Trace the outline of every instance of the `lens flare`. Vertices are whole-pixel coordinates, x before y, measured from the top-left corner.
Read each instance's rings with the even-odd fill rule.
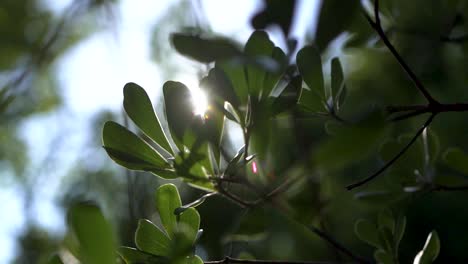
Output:
[[[180,75],[175,78],[175,79],[183,83],[190,90],[191,96],[191,101],[193,109],[193,114],[201,117],[204,118],[207,111],[209,107],[208,105],[208,101],[207,96],[203,90],[199,88],[199,82],[196,77],[189,75]]]
[[[197,87],[194,87],[190,89],[192,97],[192,102],[194,110],[193,112],[194,114],[203,117],[207,116],[204,114],[207,112],[208,108],[208,101],[206,95],[201,89]]]
[[[257,174],[258,171],[256,162],[254,160],[252,163],[252,172],[255,174]]]

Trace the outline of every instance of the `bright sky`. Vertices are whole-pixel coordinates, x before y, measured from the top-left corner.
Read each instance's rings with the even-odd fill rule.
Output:
[[[152,98],[160,94],[163,82],[158,66],[149,59],[151,50],[150,43],[152,27],[157,19],[174,1],[168,0],[121,0],[118,9],[118,22],[117,26],[93,35],[71,50],[57,65],[57,74],[65,100],[65,107],[59,111],[46,116],[41,116],[30,120],[23,125],[23,137],[29,142],[30,154],[34,162],[31,173],[44,166],[43,161],[53,143],[53,139],[58,138],[65,133],[67,137],[63,145],[54,146],[56,153],[52,160],[62,167],[48,168],[47,182],[39,183],[37,189],[37,201],[33,204],[38,224],[51,230],[60,232],[64,230],[64,222],[63,215],[55,204],[55,199],[60,186],[61,178],[83,150],[90,129],[89,124],[93,114],[104,109],[120,111],[123,99],[122,90],[124,84],[130,81],[135,82],[145,87]],[[235,36],[241,41],[246,41],[252,30],[248,22],[252,13],[260,7],[260,2],[248,0],[225,1],[213,0],[204,0],[202,3],[209,22],[214,30],[228,36]],[[8,212],[8,217],[3,218],[0,228],[0,263],[8,263],[14,255],[14,235],[19,233],[24,224],[23,202],[20,190],[14,186],[7,189],[0,189],[0,201],[10,201],[1,205],[0,212]],[[300,42],[311,19],[311,10],[316,10],[318,1],[302,0],[299,5],[298,14],[299,19],[293,29],[292,36],[300,36]],[[67,6],[72,0],[43,0],[58,12]],[[191,75],[180,76],[180,82],[197,83],[196,77]],[[273,38],[277,45],[282,45]]]

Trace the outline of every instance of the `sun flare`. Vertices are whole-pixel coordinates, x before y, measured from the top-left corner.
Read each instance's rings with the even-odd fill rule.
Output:
[[[194,110],[195,111],[193,111],[195,115],[204,116],[207,111],[209,107],[208,104],[207,97],[204,91],[197,87],[195,87],[190,89],[192,97],[192,102]]]
[[[209,108],[207,96],[205,92],[201,89],[200,89],[198,80],[196,78],[189,76],[184,76],[180,78],[176,78],[186,85],[189,89],[191,93],[191,99],[193,110],[194,115],[205,117],[206,113]]]

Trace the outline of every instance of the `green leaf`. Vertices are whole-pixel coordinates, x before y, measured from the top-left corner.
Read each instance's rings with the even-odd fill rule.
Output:
[[[297,103],[299,96],[301,92],[302,78],[299,74],[298,76],[293,77],[288,84],[277,98],[275,98],[272,107],[272,115],[276,115],[282,112],[292,109]]]
[[[251,25],[256,29],[263,29],[271,25],[276,25],[280,27],[285,37],[287,37],[289,34],[291,26],[294,16],[294,11],[298,5],[297,1],[283,1],[263,1],[263,8],[257,12],[251,20]]]
[[[225,111],[224,113],[226,118],[227,118],[239,124],[242,124],[242,120],[239,116],[239,115],[233,106],[227,101],[224,103],[224,107]]]
[[[255,59],[263,59],[266,57],[271,57],[274,48],[274,44],[269,38],[267,32],[258,30],[252,33],[245,46],[245,50],[244,51],[246,55]],[[265,70],[256,65],[246,65],[246,73],[248,84],[249,90],[249,94],[256,97],[260,97],[264,86],[264,82],[266,73]],[[268,93],[263,96],[268,96]]]
[[[239,166],[239,164],[238,164],[245,152],[245,145],[238,150],[236,154],[229,162],[225,170],[224,174],[225,176],[229,176],[231,173],[235,173],[236,170]]]
[[[338,58],[333,58],[331,64],[331,98],[333,99],[334,105],[337,111],[338,111],[344,100],[346,93],[346,86],[345,86],[343,70],[340,62]]]
[[[198,61],[203,63],[207,63],[212,62],[216,60],[220,60],[232,58],[241,55],[241,52],[235,44],[231,41],[227,39],[221,38],[203,38],[199,36],[192,35],[180,33],[172,34],[171,39],[175,49],[181,54]]]
[[[179,194],[177,189],[175,185],[171,184],[166,184],[161,186],[157,189],[155,197],[156,197],[156,205],[158,209],[160,215],[161,221],[164,227],[166,232],[170,238],[174,238],[174,233],[177,227],[177,217],[174,213],[176,209],[182,206]]]
[[[168,259],[164,257],[156,256],[138,250],[134,248],[126,247],[120,247],[117,252],[120,256],[125,262],[127,264],[166,264],[168,263]]]
[[[226,73],[219,67],[215,67],[209,71],[209,74],[200,81],[200,86],[205,92],[208,96],[208,100],[216,102],[218,105],[222,106],[225,101],[229,102],[236,107],[239,106],[239,100],[234,90],[233,84]]]
[[[388,253],[381,249],[379,249],[374,252],[374,257],[378,264],[391,264],[395,263],[393,260],[393,258],[390,253]]]
[[[53,255],[48,261],[47,264],[64,264],[59,255],[57,254]]]
[[[468,156],[464,151],[459,148],[450,148],[444,153],[443,158],[445,164],[451,168],[455,170],[464,174],[468,175]]]
[[[337,59],[336,57],[332,59],[331,64],[331,94],[329,94],[330,97],[335,98],[338,93],[338,92],[342,87],[344,84],[344,79],[342,67],[340,62],[338,58]]]
[[[227,75],[229,80],[231,83],[236,95],[240,102],[240,104],[245,105],[247,102],[249,92],[248,85],[243,65],[239,63],[229,62],[217,62],[215,67],[220,69]]]
[[[190,92],[188,88],[183,83],[171,81],[167,81],[163,86],[164,99],[165,103],[165,112],[172,137],[177,146],[182,153],[184,150],[184,144],[190,147],[189,145],[193,144],[193,140],[187,140],[189,134],[188,129],[192,126],[195,119],[193,112],[193,105]]]
[[[128,115],[133,121],[146,135],[157,143],[169,153],[174,154],[169,142],[161,126],[159,119],[155,113],[150,99],[144,89],[135,83],[127,83],[124,87],[124,109]]]
[[[185,264],[202,264],[204,263],[202,259],[196,255],[192,256],[190,256],[185,260]]]
[[[340,90],[338,90],[338,92],[336,96],[335,104],[336,106],[336,110],[339,112],[342,106],[343,105],[347,95],[347,86],[344,84]]]
[[[187,237],[187,240],[193,245],[196,241],[197,235],[200,225],[200,216],[198,212],[195,208],[189,208],[180,214],[179,224],[185,225],[189,228],[188,229],[186,233]]]
[[[395,245],[395,249],[398,250],[399,246],[405,232],[406,226],[406,217],[402,215],[400,215],[396,220],[394,235]]]
[[[171,167],[164,158],[154,149],[135,134],[124,127],[114,122],[110,121],[104,124],[103,133],[103,144],[105,149],[111,158],[117,163],[127,168],[135,170],[141,170],[154,172],[157,174],[158,170],[162,172],[162,177],[175,176],[169,173],[165,174],[163,172]]]
[[[376,225],[369,221],[364,219],[359,219],[355,224],[354,230],[359,239],[375,247],[380,248],[381,246],[378,236],[377,228]]]
[[[440,251],[440,241],[437,233],[434,229],[428,236],[425,244],[424,247],[416,256],[413,263],[416,264],[429,264],[434,262],[438,255]]]
[[[148,220],[144,219],[140,219],[138,225],[135,235],[135,243],[139,250],[160,256],[165,256],[169,255],[170,251],[171,242],[164,232],[159,229],[158,227]]]
[[[277,62],[280,66],[278,71],[272,72],[267,72],[264,81],[263,91],[262,93],[264,97],[268,97],[274,88],[278,83],[286,68],[288,63],[287,58],[284,52],[278,47],[274,47],[272,54],[272,56],[273,60]]]
[[[97,206],[87,203],[80,203],[71,207],[68,213],[68,222],[79,242],[80,259],[82,263],[97,264],[111,264],[115,263],[115,242],[113,230]]]
[[[323,100],[325,100],[324,81],[323,77],[322,64],[320,54],[316,47],[312,46],[306,46],[299,51],[296,57],[297,66],[299,71],[308,87],[314,92]]]
[[[325,112],[326,110],[323,100],[318,94],[305,88],[302,88],[301,91],[300,96],[299,94],[298,104],[303,111],[308,112],[314,113],[321,112]]]

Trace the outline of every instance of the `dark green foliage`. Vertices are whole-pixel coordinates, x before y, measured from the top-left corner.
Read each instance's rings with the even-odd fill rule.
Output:
[[[177,33],[172,35],[172,42],[176,50],[181,54],[197,60],[197,61],[206,63],[225,59],[229,59],[236,56],[238,56],[242,53],[240,51],[234,43],[227,39],[217,38],[202,38],[198,36]]]
[[[177,2],[155,27],[158,32],[153,47],[161,65],[171,66],[161,70],[174,76],[185,69],[169,56],[168,47],[193,60],[189,66],[198,70],[201,89],[208,95],[209,109],[204,113],[193,113],[192,88],[176,80],[166,82],[161,87],[164,105],[156,104],[137,83],[127,83],[123,88],[123,106],[131,123],[124,126],[111,120],[103,124],[101,152],[132,172],[99,165],[87,154],[69,174],[76,175],[63,199],[64,207],[69,207],[69,230],[63,239],[27,229],[19,238],[18,263],[62,263],[73,257],[84,263],[204,263],[196,254],[215,261],[224,257],[281,260],[326,260],[355,263],[464,263],[466,254],[464,234],[468,216],[465,212],[468,167],[467,118],[466,44],[468,9],[464,1],[380,0],[380,13],[374,13],[374,1],[321,1],[314,37],[310,34],[301,48],[290,35],[296,1],[268,1],[251,20],[255,30],[244,44],[213,34],[205,25],[202,9],[193,11],[196,1]],[[51,65],[82,33],[82,27],[70,27],[76,13],[57,18],[35,6],[35,0],[0,3],[0,71],[1,75],[0,110],[2,121],[0,166],[5,175],[19,174],[25,186],[25,207],[33,207],[34,186],[48,184],[50,179],[32,180],[23,174],[42,171],[27,166],[28,153],[20,131],[26,117],[53,109],[61,102]],[[161,32],[169,31],[160,25],[191,25],[181,33],[171,33],[170,42]],[[76,1],[77,10],[90,9],[112,1]],[[93,204],[72,202],[89,198],[101,201],[107,217]],[[64,26],[51,45],[46,45],[60,24]],[[269,35],[271,26],[278,26],[283,33],[278,36]],[[96,122],[100,124],[118,117],[110,115]],[[366,185],[352,185],[367,177]],[[47,159],[38,166],[50,167]],[[349,184],[357,188],[349,191],[344,188]],[[435,100],[427,100],[426,90]],[[116,249],[116,243],[127,246]],[[287,46],[283,51],[277,44]]]

